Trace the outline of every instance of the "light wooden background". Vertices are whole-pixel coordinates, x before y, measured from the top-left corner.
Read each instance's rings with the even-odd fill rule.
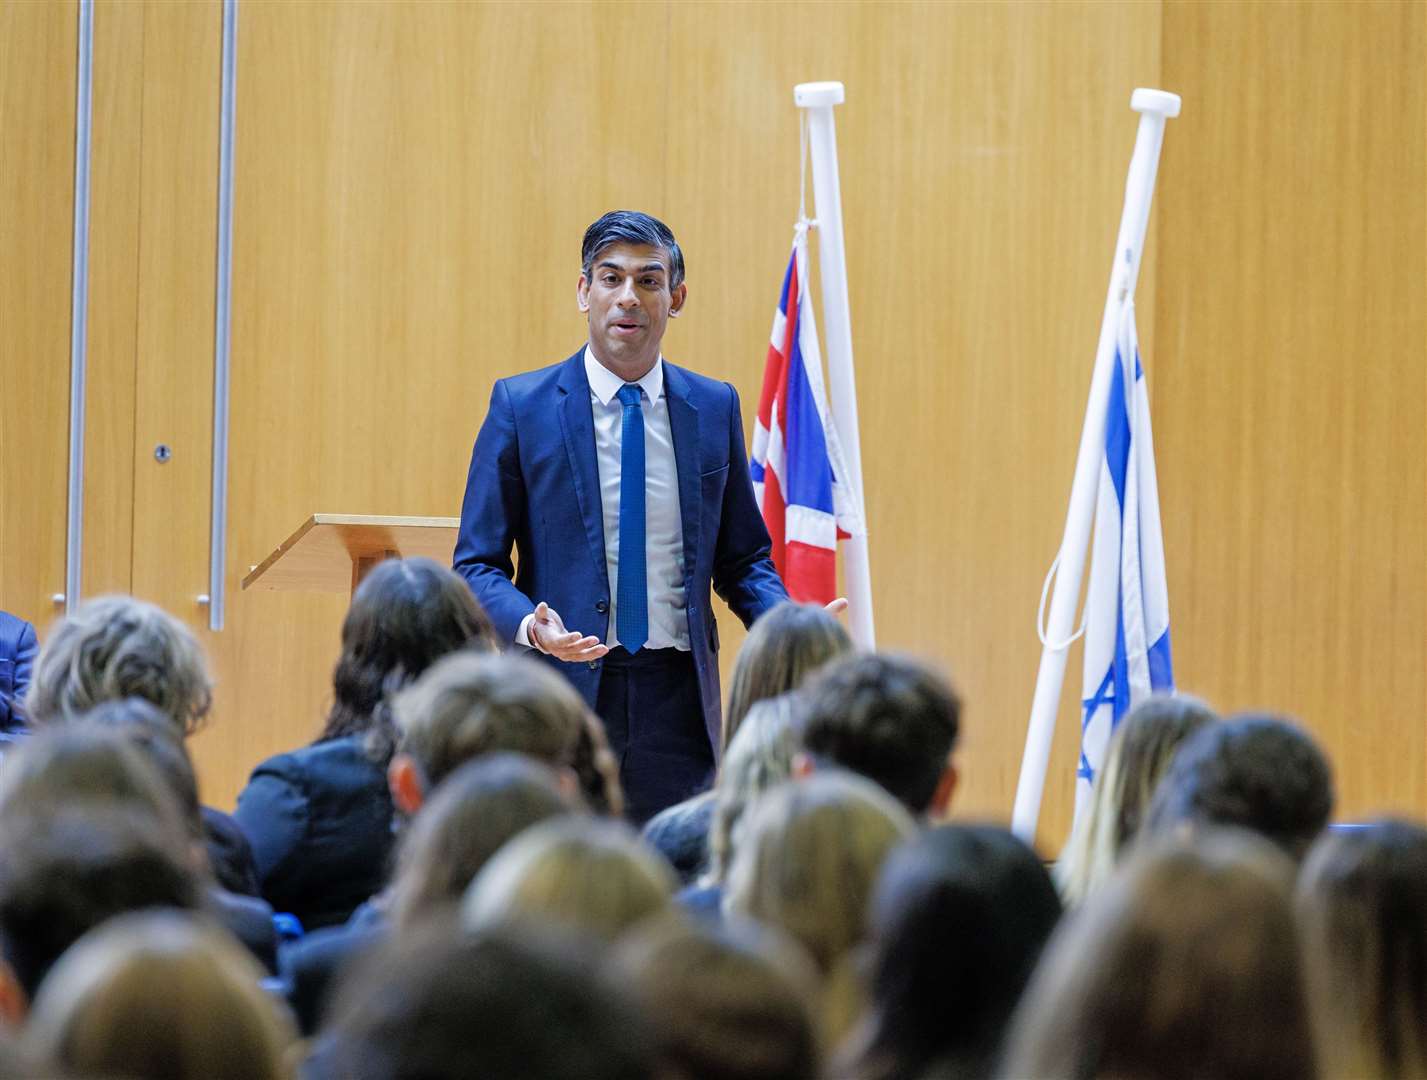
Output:
[[[1059,539],[1136,119],[1127,102],[1136,85],[1182,93],[1184,114],[1170,123],[1137,306],[1153,401],[1179,683],[1226,709],[1267,706],[1301,716],[1337,763],[1342,814],[1427,813],[1424,409],[1427,404],[1427,21],[1420,3],[732,4],[728,3],[350,4],[244,2],[239,27],[228,629],[212,636],[194,597],[207,590],[220,22],[218,4],[98,3],[96,17],[85,594],[124,589],[161,603],[200,629],[220,682],[213,722],[194,744],[208,800],[228,804],[258,759],[312,738],[326,705],[344,598],[237,592],[237,580],[312,511],[456,515],[473,437],[494,378],[565,357],[583,340],[573,295],[583,226],[611,206],[643,207],[671,223],[689,255],[690,308],[665,341],[669,357],[735,382],[751,415],[799,192],[794,82],[837,77],[849,90],[837,115],[879,642],[930,656],[947,668],[966,698],[962,816],[1008,817],[1039,651],[1033,620],[1042,577]],[[47,626],[63,577],[76,5],[2,2],[0,18],[0,604]],[[1040,838],[1054,852],[1069,822],[1079,651],[1074,651]],[[724,625],[726,665],[743,634]]]

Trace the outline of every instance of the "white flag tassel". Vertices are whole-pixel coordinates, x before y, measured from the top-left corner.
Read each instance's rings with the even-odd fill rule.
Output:
[[[1087,591],[1082,708],[1082,739],[1076,787],[1077,816],[1087,802],[1114,729],[1128,711],[1153,693],[1173,691],[1167,588],[1147,388],[1139,353],[1132,300],[1125,300],[1120,313],[1113,370],[1106,408],[1104,453],[1101,457],[1089,582]]]

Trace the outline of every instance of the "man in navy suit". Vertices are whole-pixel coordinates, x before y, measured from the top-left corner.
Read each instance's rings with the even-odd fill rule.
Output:
[[[770,543],[749,479],[738,395],[732,386],[679,368],[663,359],[660,346],[668,320],[681,314],[687,296],[682,253],[667,226],[642,212],[618,211],[601,216],[585,233],[576,300],[589,325],[589,344],[554,366],[497,381],[473,451],[454,560],[504,639],[537,652],[563,672],[602,718],[621,769],[630,816],[638,822],[702,789],[711,777],[721,722],[717,630],[710,604],[711,586],[746,624],[788,597],[769,557]]]
[[[38,649],[37,637],[33,624],[7,612],[0,611],[0,733],[24,730],[23,700],[30,683],[33,665]]]

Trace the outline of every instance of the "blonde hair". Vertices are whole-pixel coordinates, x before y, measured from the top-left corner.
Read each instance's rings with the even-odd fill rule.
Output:
[[[740,831],[728,880],[725,907],[732,913],[747,915],[782,929],[802,944],[826,978],[849,950],[865,939],[869,901],[883,862],[892,849],[916,832],[912,817],[900,803],[872,782],[850,774],[830,772],[786,783],[765,795],[754,807],[744,829]]]
[[[184,736],[194,733],[207,715],[212,703],[212,683],[202,650],[193,635],[182,622],[158,608],[128,596],[115,595],[88,600],[58,623],[39,652],[26,702],[27,713],[33,723],[41,725],[75,717],[100,704],[132,697],[145,699],[160,709]]]
[[[1218,717],[1207,704],[1189,695],[1154,695],[1126,713],[1111,738],[1104,765],[1096,779],[1086,808],[1079,816],[1053,872],[1064,903],[1074,907],[1110,877],[1128,843],[1137,835],[1157,788],[1180,744],[1201,727]]]
[[[26,1044],[45,1057],[78,1072],[157,1077],[167,1080],[284,1080],[293,1074],[284,1059],[297,1037],[290,1023],[258,985],[263,975],[254,961],[226,934],[189,916],[168,912],[125,915],[109,922],[73,946],[44,981],[26,1027]]]
[[[531,918],[544,919],[612,941],[641,920],[667,910],[676,882],[671,868],[641,843],[629,826],[599,818],[562,818],[532,826],[501,849],[488,863],[472,883],[462,903],[462,924],[469,929]]]

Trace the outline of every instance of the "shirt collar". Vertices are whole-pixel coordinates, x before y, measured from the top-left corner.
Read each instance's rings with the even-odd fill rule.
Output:
[[[625,382],[598,361],[587,344],[584,353],[584,365],[591,390],[602,405],[609,405]],[[651,403],[657,403],[663,391],[663,359],[661,354],[649,371],[637,382]]]

